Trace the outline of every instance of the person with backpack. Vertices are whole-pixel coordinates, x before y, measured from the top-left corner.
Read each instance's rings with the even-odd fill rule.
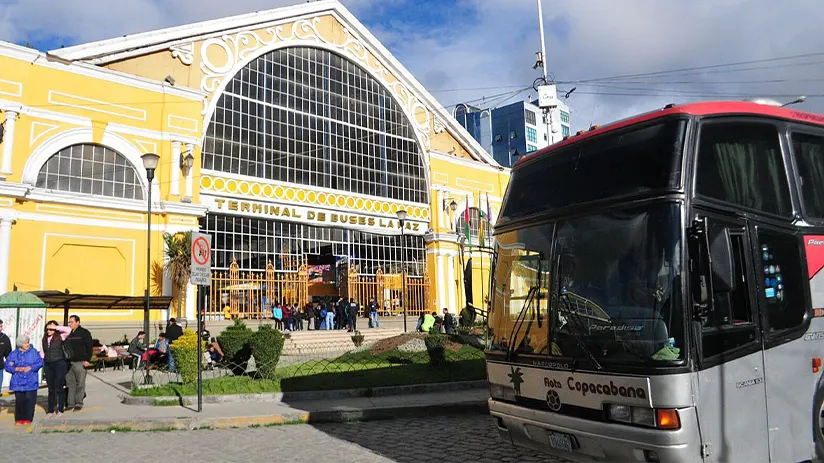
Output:
[[[354,298],[350,298],[348,309],[348,332],[357,331],[357,327],[358,304],[354,300]]]

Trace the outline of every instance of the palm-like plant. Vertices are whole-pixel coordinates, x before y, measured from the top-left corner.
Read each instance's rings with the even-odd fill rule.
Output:
[[[191,251],[192,231],[187,231],[174,234],[164,233],[163,237],[165,244],[165,256],[164,269],[169,276],[173,286],[174,294],[176,296],[178,304],[177,316],[179,317],[182,312],[182,304],[190,277],[191,273]]]

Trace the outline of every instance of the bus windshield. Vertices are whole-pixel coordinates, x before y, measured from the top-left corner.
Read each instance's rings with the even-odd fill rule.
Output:
[[[566,146],[524,162],[514,169],[498,224],[514,221],[530,216],[577,206],[586,203],[657,191],[678,189],[681,185],[683,145],[687,122],[682,119],[669,119],[655,123],[604,134]]]
[[[683,359],[683,315],[680,292],[681,240],[680,207],[673,203],[660,203],[655,205],[600,213],[552,223],[529,226],[500,235],[493,282],[494,288],[490,325],[489,350],[593,360],[597,363],[606,363],[612,360],[626,362],[670,361]]]

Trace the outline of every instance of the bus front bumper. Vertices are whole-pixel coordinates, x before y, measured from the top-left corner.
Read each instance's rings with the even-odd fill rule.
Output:
[[[512,404],[489,399],[490,414],[503,439],[515,445],[534,449],[573,461],[586,462],[701,462],[699,436],[694,408],[678,409],[682,427],[678,430],[658,430],[613,423],[594,421],[523,407]],[[573,443],[571,451],[562,449],[569,442]]]

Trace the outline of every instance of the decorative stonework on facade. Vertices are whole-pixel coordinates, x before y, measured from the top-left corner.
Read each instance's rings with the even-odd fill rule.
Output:
[[[194,60],[194,42],[186,44],[171,46],[170,50],[172,57],[180,60],[183,65],[189,66],[193,64]]]
[[[202,175],[200,181],[201,191],[205,193],[220,193],[244,196],[250,199],[267,199],[346,210],[380,214],[388,216],[394,216],[400,208],[406,210],[410,219],[428,221],[430,216],[430,211],[427,207],[412,206],[389,201],[351,196],[342,192],[336,193],[321,191],[313,191],[299,187],[227,178],[209,175]]]

